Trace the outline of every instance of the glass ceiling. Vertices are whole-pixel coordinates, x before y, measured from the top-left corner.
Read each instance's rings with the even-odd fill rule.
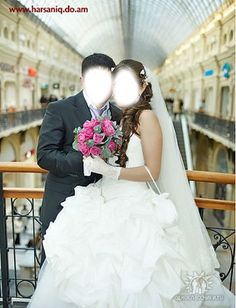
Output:
[[[38,17],[70,44],[84,57],[94,52],[102,52],[112,56],[116,63],[123,58],[131,57],[142,61],[146,65],[154,68],[161,64],[167,55],[199,26],[225,1],[223,0],[78,0],[20,0],[21,3],[27,7],[35,6],[42,7],[66,7],[69,5],[74,8],[78,7],[88,7],[88,13],[35,13]]]

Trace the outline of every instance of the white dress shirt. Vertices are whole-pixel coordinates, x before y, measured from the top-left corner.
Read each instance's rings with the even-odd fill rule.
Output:
[[[109,110],[110,105],[109,100],[106,102],[102,108],[98,108],[92,103],[90,99],[86,94],[84,90],[83,89],[83,94],[87,104],[91,112],[92,116],[92,118],[95,118],[99,116],[100,115],[107,115],[107,111]]]

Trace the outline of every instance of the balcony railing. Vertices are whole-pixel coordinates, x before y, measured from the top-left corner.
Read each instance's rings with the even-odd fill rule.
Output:
[[[34,109],[21,111],[13,112],[0,113],[0,133],[10,129],[15,128],[15,127],[29,124],[37,120],[42,120],[45,112],[45,111],[44,107],[40,109]]]
[[[40,232],[41,223],[39,219],[39,213],[36,205],[38,200],[43,198],[44,188],[3,187],[3,174],[8,172],[13,173],[47,173],[47,171],[42,169],[35,163],[24,163],[16,162],[10,163],[0,162],[0,241],[1,257],[0,300],[3,304],[3,308],[8,308],[14,303],[27,303],[33,294],[37,284],[39,270],[41,247],[42,242]],[[234,292],[233,287],[234,264],[235,248],[235,230],[230,228],[220,228],[217,226],[206,226],[211,237],[213,246],[218,255],[223,253],[226,255],[227,262],[221,262],[220,276],[229,289]],[[235,184],[235,178],[233,174],[227,174],[214,172],[194,171],[186,171],[187,175],[189,181],[212,183]],[[230,200],[221,200],[205,198],[195,198],[196,204],[199,209],[202,220],[204,217],[204,209],[212,210],[235,211],[235,202]],[[17,244],[17,235],[19,238],[19,226],[16,225],[19,220],[25,219],[31,222],[30,233],[30,241],[23,247]],[[20,206],[16,203],[23,200],[29,205],[23,212],[19,210]]]
[[[199,112],[194,112],[193,115],[192,122],[196,124],[205,129],[211,131],[211,132],[216,134],[223,138],[224,138],[233,143],[235,142],[235,122],[230,120],[224,119],[214,116],[209,115],[205,113]]]

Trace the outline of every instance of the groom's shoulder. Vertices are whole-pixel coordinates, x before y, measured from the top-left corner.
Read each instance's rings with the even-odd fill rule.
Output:
[[[81,92],[80,92],[76,94],[59,100],[52,102],[48,104],[48,108],[55,110],[57,110],[59,112],[64,112],[65,110],[69,111],[67,110],[71,108],[74,106],[76,99],[80,96]]]

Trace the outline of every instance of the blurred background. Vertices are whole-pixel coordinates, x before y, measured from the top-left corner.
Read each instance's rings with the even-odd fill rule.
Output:
[[[0,0],[0,162],[5,164],[0,171],[1,177],[0,232],[6,233],[1,240],[1,272],[0,299],[5,307],[23,305],[32,294],[37,280],[38,264],[37,259],[40,255],[40,222],[38,218],[42,196],[39,192],[44,186],[47,173],[25,172],[22,168],[23,164],[36,162],[36,151],[40,127],[47,105],[51,102],[76,94],[81,90],[80,77],[83,58],[95,52],[107,53],[117,63],[125,58],[132,58],[140,61],[153,70],[158,77],[167,108],[172,118],[186,170],[195,170],[212,173],[205,173],[206,179],[210,175],[216,182],[189,181],[194,197],[201,198],[223,200],[229,202],[205,206],[199,210],[221,260],[221,275],[225,285],[234,292],[234,217],[233,202],[235,194],[235,187],[232,181],[215,180],[213,171],[228,174],[235,174],[235,3],[231,0],[149,0],[145,1],[133,0],[21,0]],[[11,162],[18,162],[22,163],[12,172],[6,172],[6,165]],[[18,195],[9,188],[24,187],[29,195]],[[32,194],[34,188],[39,189],[37,196]]]

